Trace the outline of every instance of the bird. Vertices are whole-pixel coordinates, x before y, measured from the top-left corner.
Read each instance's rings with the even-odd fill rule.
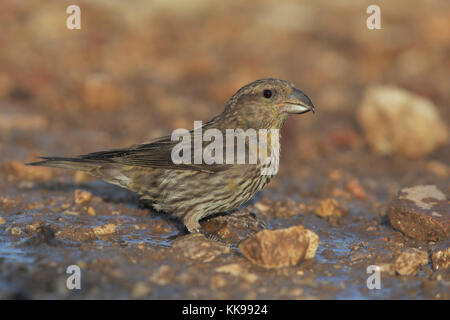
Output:
[[[272,148],[279,145],[280,135],[270,134],[282,128],[289,115],[305,113],[316,110],[309,97],[290,82],[272,78],[257,80],[243,86],[230,98],[222,113],[201,125],[202,133],[211,129],[226,135],[228,129],[241,129],[245,132],[250,129],[265,130],[270,133],[267,139],[268,152],[275,152],[270,158],[252,163],[203,163],[173,162],[173,150],[180,143],[168,135],[126,148],[95,152],[75,157],[40,157],[40,161],[29,163],[27,165],[53,167],[71,169],[87,172],[95,177],[137,193],[141,199],[151,203],[153,209],[167,213],[180,219],[190,233],[201,232],[200,220],[214,214],[231,212],[252,199],[254,195],[265,187],[274,174],[261,174],[261,169],[271,164],[267,159],[278,161],[280,154],[280,148]],[[196,138],[197,129],[188,131],[189,137]],[[249,159],[248,153],[252,152],[250,148],[244,159]],[[201,146],[205,146],[208,142],[202,141]],[[244,146],[248,146],[247,140]]]

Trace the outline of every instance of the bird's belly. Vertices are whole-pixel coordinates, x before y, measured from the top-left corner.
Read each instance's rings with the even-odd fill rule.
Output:
[[[157,188],[153,188],[152,192],[139,192],[143,198],[151,199],[155,209],[170,213],[181,218],[189,212],[197,212],[202,218],[211,214],[230,211],[240,206],[249,200],[269,182],[271,176],[265,176],[260,174],[260,167],[255,165],[240,165],[229,170],[213,173],[214,174],[202,172],[182,170],[168,170],[160,176]]]

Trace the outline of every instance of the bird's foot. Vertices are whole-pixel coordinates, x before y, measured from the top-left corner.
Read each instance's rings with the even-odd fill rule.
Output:
[[[218,235],[214,233],[207,232],[202,229],[200,232],[209,240],[216,242],[217,242],[228,247],[229,247],[233,246],[231,244],[227,242]]]
[[[225,218],[229,224],[231,224],[251,229],[256,231],[257,230],[265,229],[266,227],[266,223],[262,220],[257,217],[253,212],[243,211],[237,211],[223,217]]]

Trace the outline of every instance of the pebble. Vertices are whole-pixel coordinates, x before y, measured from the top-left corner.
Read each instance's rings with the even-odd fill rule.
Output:
[[[175,255],[184,257],[193,260],[197,260],[204,263],[213,261],[217,257],[220,255],[230,253],[230,248],[221,244],[217,242],[206,239],[204,235],[197,233],[193,234],[190,234],[179,238],[172,244],[171,249]]]
[[[364,189],[363,188],[359,183],[357,180],[354,179],[347,182],[346,187],[349,192],[355,197],[359,199],[364,199],[366,198],[366,194]]]
[[[133,298],[139,299],[149,295],[150,294],[152,290],[150,286],[147,284],[143,282],[137,282],[133,287],[131,293]]]
[[[299,225],[285,229],[271,230],[264,229],[253,236],[240,243],[239,248],[243,255],[252,262],[266,268],[278,268],[296,265],[304,259],[312,259],[317,249],[319,241],[319,237],[313,232],[304,228],[303,226]]]
[[[161,265],[160,268],[149,277],[149,280],[161,286],[166,285],[170,283],[174,280],[175,276],[174,270],[169,266],[167,265]]]
[[[52,169],[44,167],[28,166],[21,162],[13,160],[14,161],[2,161],[2,168],[5,173],[9,179],[14,179],[35,180],[48,180],[52,178],[53,174]]]
[[[11,234],[14,235],[19,235],[23,232],[22,231],[19,227],[15,227],[11,228]]]

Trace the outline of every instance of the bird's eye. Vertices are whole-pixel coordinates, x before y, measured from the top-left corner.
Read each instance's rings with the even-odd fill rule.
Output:
[[[272,97],[272,91],[267,89],[263,91],[263,96],[268,99]]]

